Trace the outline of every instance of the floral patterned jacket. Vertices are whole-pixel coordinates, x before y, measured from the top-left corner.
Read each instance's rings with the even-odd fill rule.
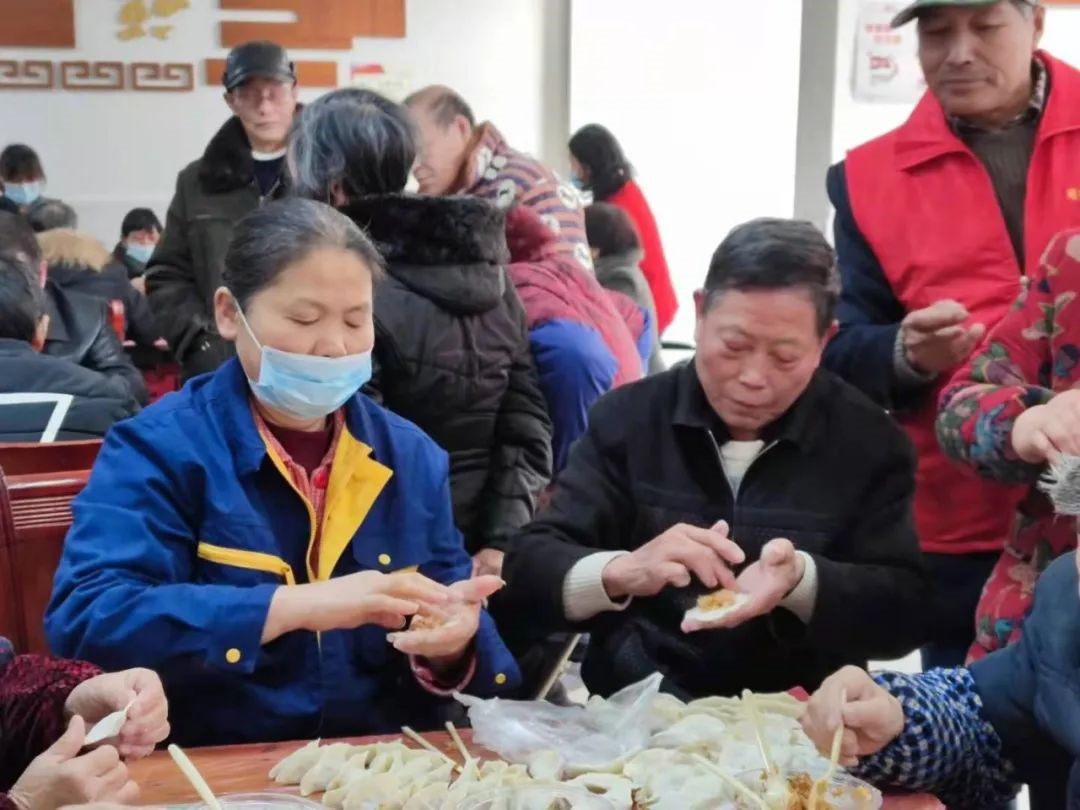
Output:
[[[1080,304],[1075,301],[1080,289],[1080,229],[1063,232],[1053,240],[1010,313],[990,333],[984,343],[943,392],[937,424],[938,439],[945,453],[989,478],[1006,483],[1036,483],[1044,467],[1019,460],[1011,444],[1012,424],[1025,409],[1048,402],[1055,394],[1080,385]],[[1036,580],[1052,559],[1077,546],[1077,520],[1055,516],[1048,501],[1033,487],[1027,498],[1022,502],[1003,556],[987,584],[976,615],[977,637],[970,656],[974,660],[1017,639],[1029,609]]]
[[[12,786],[32,760],[52,745],[61,735],[65,727],[64,705],[71,691],[81,682],[100,674],[100,670],[90,664],[28,655],[16,656],[8,642],[0,637],[0,810],[10,810],[17,807],[4,792]]]

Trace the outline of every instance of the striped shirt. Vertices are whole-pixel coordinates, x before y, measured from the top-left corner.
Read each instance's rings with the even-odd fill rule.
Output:
[[[511,148],[497,129],[490,122],[477,126],[472,149],[463,167],[459,190],[463,193],[491,200],[500,208],[507,209],[516,204],[533,209],[557,235],[560,251],[571,255],[587,269],[592,270],[593,266],[585,230],[583,205],[578,191],[570,184],[562,181],[555,172],[535,159]]]

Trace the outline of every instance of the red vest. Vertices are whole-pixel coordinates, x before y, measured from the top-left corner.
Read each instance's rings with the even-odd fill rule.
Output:
[[[972,313],[971,322],[992,327],[1006,313],[1019,292],[1021,273],[988,173],[979,160],[952,131],[936,98],[928,91],[904,126],[854,150],[847,157],[845,170],[854,220],[883,268],[894,294],[908,312],[947,298],[959,301]],[[950,462],[938,448],[934,428],[939,391],[949,382],[947,373],[923,408],[900,417],[918,451],[916,523],[924,551],[956,554],[1000,549],[1008,535],[1014,511],[1027,488],[1007,487],[978,478],[969,468]],[[1042,53],[1038,55],[1049,71],[1049,96],[1040,123],[1028,176],[1025,218],[1025,267],[1034,270],[1051,238],[1059,231],[1080,224],[1080,71]]]

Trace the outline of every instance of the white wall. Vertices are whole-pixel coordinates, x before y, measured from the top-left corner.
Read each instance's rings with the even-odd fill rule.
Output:
[[[219,87],[198,86],[192,93],[1,91],[0,145],[15,141],[27,142],[40,152],[49,178],[47,194],[68,200],[80,214],[82,226],[112,246],[124,212],[137,205],[151,205],[163,219],[179,169],[201,154],[207,142],[228,115]],[[400,40],[358,39],[351,58],[364,63],[381,63],[415,88],[435,81],[452,85],[465,95],[482,118],[491,118],[519,148],[534,152],[551,151],[544,138],[545,108],[566,104],[565,87],[545,80],[545,55],[553,45],[546,40],[545,15],[550,13],[547,0],[407,0],[407,37]],[[202,59],[227,53],[217,46],[217,20],[248,15],[220,12],[215,0],[191,0],[190,8],[173,18],[175,32],[164,44],[153,40],[117,41],[115,16],[121,0],[76,0],[78,50],[0,49],[0,58],[103,59],[197,62],[198,85],[202,85]],[[350,54],[340,53],[341,81],[347,80]],[[297,51],[293,57],[326,59],[327,53]],[[306,89],[301,95],[309,100],[323,91]]]
[[[793,211],[801,17],[801,0],[754,0],[750,2],[686,0],[574,0],[572,11],[571,72],[571,129],[596,121],[612,129],[638,170],[640,181],[657,218],[680,301],[680,313],[667,338],[688,341],[693,331],[692,291],[702,283],[711,254],[732,225],[764,215],[790,216]]]
[[[857,18],[860,0],[840,0],[839,13],[838,46],[836,56],[836,89],[833,134],[833,160],[842,160],[846,151],[901,124],[911,112],[913,104],[877,104],[854,101],[851,92],[851,74]],[[1056,56],[1080,67],[1080,8],[1052,7],[1047,10],[1047,30],[1042,46]]]

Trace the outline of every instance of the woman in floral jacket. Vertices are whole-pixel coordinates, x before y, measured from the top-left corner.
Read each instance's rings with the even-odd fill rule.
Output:
[[[148,755],[169,733],[166,698],[158,675],[143,669],[103,675],[92,664],[33,656],[16,656],[7,640],[0,638],[0,810],[51,810],[68,805],[95,802],[131,803],[138,797],[138,787],[131,782],[121,758],[134,759]],[[128,716],[118,738],[81,756],[88,726],[127,706]]]
[[[976,614],[977,638],[968,657],[974,660],[1017,639],[1030,606],[1036,580],[1053,559],[1078,545],[1076,519],[1057,517],[1035,483],[1059,454],[1080,455],[1080,390],[1073,389],[1080,384],[1080,302],[1074,301],[1080,291],[1080,229],[1063,232],[1051,242],[1036,273],[1030,279],[1011,312],[999,323],[943,393],[937,425],[938,438],[946,454],[973,467],[979,474],[1006,483],[1031,483],[1032,489],[1020,506],[1006,549],[986,586]]]

